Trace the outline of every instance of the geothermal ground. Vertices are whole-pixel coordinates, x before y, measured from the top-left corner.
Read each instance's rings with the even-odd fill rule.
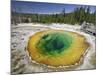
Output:
[[[27,23],[29,24],[25,23],[23,23],[16,25],[12,25],[11,28],[11,72],[14,74],[25,73],[29,73],[44,72],[62,71],[75,70],[81,70],[90,69],[94,69],[96,68],[96,64],[94,63],[96,63],[95,54],[96,53],[95,48],[95,39],[96,37],[92,35],[86,33],[80,30],[81,27],[79,25],[75,25],[61,24],[54,24],[56,23],[48,24],[43,24]],[[88,42],[90,43],[90,47],[89,47],[85,56],[84,55],[84,59],[82,63],[82,64],[74,68],[70,68],[54,69],[50,68],[44,65],[38,64],[34,61],[31,60],[26,49],[28,40],[29,40],[29,37],[35,33],[39,31],[46,30],[48,29],[58,29],[70,31],[78,33],[85,36],[87,41]]]

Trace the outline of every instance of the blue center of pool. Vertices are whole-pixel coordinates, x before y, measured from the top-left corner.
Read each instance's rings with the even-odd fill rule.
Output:
[[[41,53],[43,54],[47,54],[54,55],[62,53],[65,49],[69,48],[72,42],[72,37],[66,33],[54,32],[56,33],[50,33],[43,35],[37,43],[36,46]]]

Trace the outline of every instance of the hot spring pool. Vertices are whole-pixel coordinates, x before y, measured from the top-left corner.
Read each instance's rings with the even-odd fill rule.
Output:
[[[33,61],[37,61],[35,62],[43,64],[50,66],[56,67],[63,66],[70,66],[75,65],[75,64],[80,62],[80,60],[83,56],[89,46],[89,44],[86,40],[85,37],[77,33],[63,30],[59,30],[51,29],[50,30],[46,30],[38,32],[31,36],[30,37],[28,43],[27,48],[29,55]]]

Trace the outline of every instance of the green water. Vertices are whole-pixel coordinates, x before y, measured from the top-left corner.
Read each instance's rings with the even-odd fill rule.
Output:
[[[36,45],[36,46],[42,54],[47,54],[52,55],[61,54],[65,49],[69,48],[72,42],[72,37],[70,36],[66,33],[61,33],[63,32],[59,33],[61,32],[57,32],[55,33],[51,33],[43,35]]]

